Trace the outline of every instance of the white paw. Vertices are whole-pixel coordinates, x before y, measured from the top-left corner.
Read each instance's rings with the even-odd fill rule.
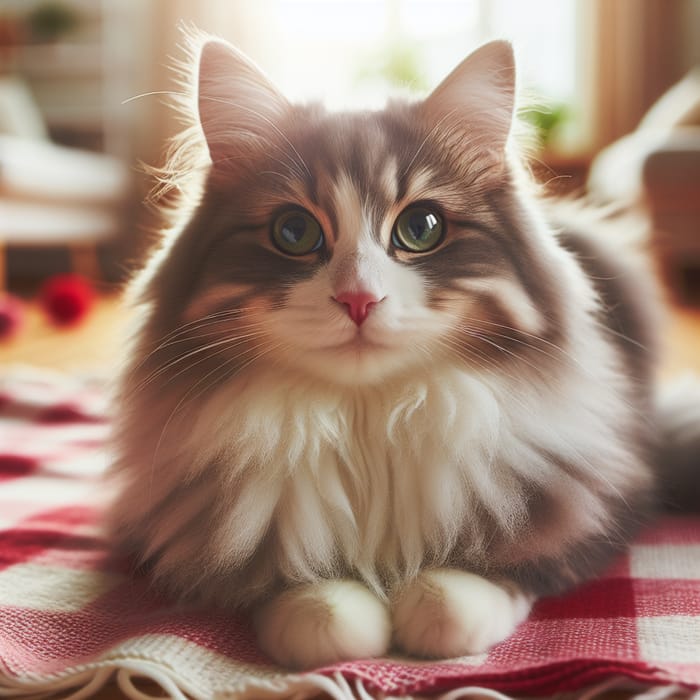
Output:
[[[474,574],[452,569],[435,569],[422,572],[417,579],[400,592],[393,604],[394,637],[397,645],[404,651],[413,655],[432,658],[447,658],[481,653],[508,637],[528,615],[532,602],[522,593],[509,591]]]
[[[391,624],[387,609],[369,590],[356,581],[334,580],[295,587],[279,595],[259,610],[254,619],[259,644],[263,651],[280,664],[289,668],[306,669],[322,666],[339,661],[380,656],[387,652],[391,638]]]

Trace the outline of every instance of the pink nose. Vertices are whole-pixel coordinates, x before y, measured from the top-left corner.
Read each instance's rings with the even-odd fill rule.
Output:
[[[344,292],[334,297],[335,301],[345,306],[348,314],[355,324],[359,326],[365,321],[372,307],[381,300],[371,293],[363,291],[357,292]]]

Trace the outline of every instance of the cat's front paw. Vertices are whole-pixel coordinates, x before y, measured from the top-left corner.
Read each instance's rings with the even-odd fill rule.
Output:
[[[453,569],[434,569],[423,572],[396,596],[393,606],[394,639],[398,647],[412,655],[431,658],[446,658],[481,653],[508,637],[527,616],[532,602],[522,593],[509,591],[477,575]]]
[[[387,609],[368,589],[356,581],[344,580],[333,580],[295,587],[279,595],[259,610],[254,621],[260,647],[276,662],[288,668],[309,669],[345,660],[382,656],[388,649],[391,638],[391,623]]]

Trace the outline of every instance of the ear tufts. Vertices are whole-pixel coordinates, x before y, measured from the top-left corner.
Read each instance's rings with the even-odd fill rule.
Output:
[[[207,141],[213,163],[233,156],[240,148],[260,140],[270,133],[271,127],[288,108],[289,104],[259,68],[239,50],[221,39],[208,39],[201,47],[199,58],[197,103],[200,124]]]
[[[433,124],[441,119],[447,119],[451,126],[458,125],[463,127],[470,137],[482,141],[491,149],[504,150],[512,124],[515,101],[515,63],[513,50],[510,42],[499,40],[487,43],[464,59],[442,82],[424,102],[423,107]]]

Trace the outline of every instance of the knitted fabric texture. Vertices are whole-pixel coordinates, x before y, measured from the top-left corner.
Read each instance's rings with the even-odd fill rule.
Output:
[[[685,693],[700,689],[700,517],[666,517],[644,532],[604,576],[562,597],[541,600],[513,637],[483,655],[425,663],[398,657],[342,663],[301,674],[290,674],[271,664],[256,647],[250,624],[244,617],[188,609],[158,597],[145,579],[133,575],[128,564],[112,557],[99,527],[101,507],[106,494],[102,476],[110,458],[106,444],[109,428],[107,397],[101,385],[57,375],[28,371],[8,373],[0,382],[0,697],[14,697],[69,688],[85,693],[116,677],[127,696],[142,697],[133,682],[135,676],[153,678],[173,697],[310,697],[322,691],[339,698],[445,693],[456,688],[479,687],[511,695],[539,695],[572,690],[622,677],[643,686],[676,686]]]

